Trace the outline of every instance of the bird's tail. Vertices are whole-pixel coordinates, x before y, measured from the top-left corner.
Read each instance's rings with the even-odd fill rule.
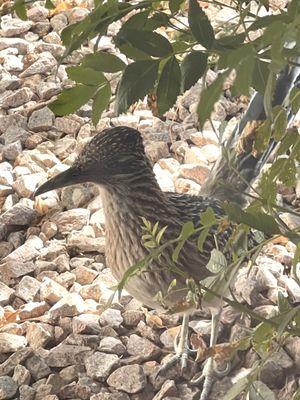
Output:
[[[246,201],[243,194],[248,188],[251,183],[259,174],[263,165],[265,164],[276,145],[275,141],[271,139],[267,148],[264,152],[258,155],[253,154],[253,146],[256,132],[262,121],[266,120],[266,115],[264,109],[264,98],[262,94],[256,92],[252,97],[247,110],[240,122],[236,127],[228,141],[224,146],[222,154],[215,164],[201,190],[202,195],[219,199],[233,201],[242,204]],[[292,68],[288,66],[279,75],[276,82],[275,90],[273,100],[273,106],[284,105],[286,99],[292,89],[300,86],[300,68],[296,64],[300,62],[300,57]],[[288,114],[289,125],[294,117],[290,110]]]

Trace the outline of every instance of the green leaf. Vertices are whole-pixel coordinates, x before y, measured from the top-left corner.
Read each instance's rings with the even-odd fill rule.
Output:
[[[273,127],[273,136],[276,141],[280,141],[285,134],[286,132],[288,122],[286,110],[281,106],[275,106],[273,110],[273,122],[274,120]]]
[[[280,31],[279,31],[276,36],[273,37],[273,39],[271,47],[271,68],[275,73],[279,73],[285,66],[286,65],[286,61],[283,55],[285,40],[281,33],[281,32],[285,31],[286,27],[284,24],[281,24],[282,28],[278,27],[277,29],[284,29]]]
[[[189,221],[183,224],[182,229],[179,237],[181,238],[179,239],[185,240],[189,238],[194,232],[195,230],[194,225],[192,221]]]
[[[118,42],[122,44],[126,44],[128,43],[135,48],[142,51],[147,54],[151,56],[158,57],[165,57],[171,54],[173,51],[172,47],[169,41],[163,36],[157,33],[143,30],[129,29],[122,29],[118,34]]]
[[[199,5],[197,0],[189,0],[189,6],[188,17],[189,25],[193,35],[198,42],[206,48],[209,49],[213,46],[215,38],[213,29],[211,24],[205,13]]]
[[[255,133],[254,148],[258,154],[260,154],[266,149],[269,144],[269,143],[271,136],[272,129],[271,128],[271,121],[269,120],[265,120],[258,128],[256,134]]]
[[[277,330],[277,336],[280,338],[288,326],[294,318],[299,312],[299,306],[293,308],[288,312],[286,314],[280,315],[280,320],[281,322]]]
[[[143,223],[148,232],[151,232],[152,228],[152,226],[151,221],[146,219],[145,217],[141,217]]]
[[[161,116],[172,107],[175,103],[180,92],[181,74],[180,68],[177,60],[175,56],[173,56],[164,64],[162,72],[159,79],[157,90],[157,99],[158,111]]]
[[[164,226],[158,233],[156,237],[156,241],[159,245],[160,243],[164,233],[168,227],[169,226]]]
[[[148,234],[144,234],[146,235],[142,235],[142,241],[144,242],[152,238],[152,235]]]
[[[165,13],[160,11],[156,13],[149,18],[148,19],[143,29],[143,30],[147,31],[151,31],[151,32],[162,26],[164,26],[164,27],[168,24],[170,17],[170,16]]]
[[[169,8],[172,14],[174,14],[178,12],[179,11],[182,4],[185,0],[170,0],[169,3]]]
[[[212,208],[210,207],[208,207],[205,211],[200,214],[200,221],[203,226],[209,226],[209,227],[217,223],[216,219],[215,214]]]
[[[275,182],[278,180],[288,187],[292,187],[295,185],[296,181],[296,175],[297,171],[296,168],[295,161],[293,157],[289,157],[285,156],[287,157],[283,157],[276,159],[276,160],[272,165],[268,172],[268,179],[273,182]]]
[[[93,69],[80,66],[74,66],[67,68],[66,72],[67,72],[69,78],[76,82],[77,83],[81,83],[85,85],[92,86],[100,85],[100,84],[105,82],[107,80],[103,74],[102,72],[93,70]]]
[[[92,98],[97,90],[97,87],[93,86],[78,85],[74,87],[69,89],[64,89],[55,101],[48,106],[55,114],[61,116],[69,114],[74,112],[82,106],[87,103],[90,98]]]
[[[93,54],[90,54],[84,57],[81,62],[82,66],[91,68],[95,70],[104,72],[109,73],[114,73],[123,70],[127,65],[118,57],[113,54],[103,51],[99,51]]]
[[[294,16],[299,14],[300,10],[300,5],[298,0],[292,0],[288,6],[288,15],[289,15],[294,18]]]
[[[243,351],[248,350],[251,345],[250,336],[246,336],[239,340],[239,341],[238,345],[237,350]]]
[[[275,394],[262,382],[260,381],[255,381],[251,383],[250,389],[247,395],[247,400],[276,400]]]
[[[194,225],[192,221],[187,221],[182,227],[181,232],[179,236],[179,241],[173,252],[172,256],[172,260],[177,263],[179,254],[186,241],[195,231]]]
[[[237,381],[227,392],[223,398],[223,400],[234,400],[240,394],[248,387],[249,383],[247,376],[246,376]]]
[[[266,322],[261,322],[255,329],[252,335],[252,342],[254,349],[258,352],[263,351],[263,352],[267,351],[272,341],[273,336],[274,332],[274,327],[270,324]]]
[[[292,187],[295,186],[296,182],[296,177],[297,171],[295,161],[292,157],[287,158],[289,159],[285,159],[284,169],[282,169],[279,178],[282,183],[288,187]]]
[[[140,12],[135,14],[128,19],[123,25],[121,29],[133,29],[142,30],[144,27],[146,25],[149,13],[149,10],[145,10],[147,11]]]
[[[267,117],[271,119],[272,117],[272,103],[273,95],[275,87],[275,81],[276,77],[274,73],[275,72],[270,71],[268,77],[264,95],[264,109]]]
[[[14,0],[14,8],[17,15],[21,20],[27,20],[27,12],[24,0]]]
[[[168,294],[169,293],[171,292],[173,288],[175,288],[177,284],[177,280],[175,279],[173,279],[170,284],[167,290]]]
[[[300,89],[296,87],[292,89],[290,95],[289,94],[289,99],[291,104],[292,112],[295,114],[299,111],[300,107]]]
[[[72,51],[80,47],[88,38],[89,34],[92,29],[92,25],[90,27],[88,18],[83,20],[75,23],[64,28],[61,34],[61,38],[63,43],[66,47],[65,56],[69,55]]]
[[[300,400],[300,388],[298,388],[296,392],[294,394],[292,398],[292,400]]]
[[[232,203],[228,203],[223,207],[228,215],[230,220],[239,223],[243,223],[253,228],[265,233],[269,235],[281,233],[277,223],[273,217],[262,212],[257,211],[253,209],[253,213],[242,210],[238,205]]]
[[[131,45],[128,43],[126,43],[122,42],[122,44],[117,41],[117,38],[115,38],[115,42],[121,53],[122,53],[127,56],[126,57],[136,61],[140,60],[144,60],[151,59],[151,57],[147,54],[135,48]]]
[[[157,246],[155,242],[156,241],[150,240],[143,243],[143,245],[147,248],[153,249],[157,247]]]
[[[219,273],[227,267],[227,262],[226,258],[219,250],[215,249],[213,249],[211,253],[211,256],[209,261],[206,267],[209,271],[215,274]]]
[[[191,88],[203,75],[206,70],[207,66],[207,61],[208,57],[207,54],[200,51],[192,51],[184,58],[181,64],[182,81],[181,83],[182,91],[185,91]]]
[[[287,299],[280,290],[279,292],[278,290],[278,303],[279,313],[282,314],[289,312],[291,309],[291,307]]]
[[[159,224],[158,220],[154,225],[152,231],[152,236],[154,236],[154,238],[158,229]]]
[[[250,31],[252,31],[266,27],[273,23],[273,22],[280,21],[288,23],[292,20],[286,13],[281,13],[283,14],[273,15],[268,15],[258,18],[249,28]],[[297,1],[299,0],[295,0]]]
[[[243,94],[247,96],[249,95],[249,91],[252,81],[252,77],[253,71],[255,64],[255,59],[253,54],[250,54],[250,55],[242,60],[236,69],[237,75],[234,84],[235,89],[236,89],[239,94]]]
[[[225,80],[229,74],[231,70],[228,70],[223,73],[219,75],[217,79],[209,86],[203,90],[201,94],[200,99],[197,110],[200,129],[203,129],[204,124],[211,114],[214,108],[215,103],[219,98],[223,90],[223,85]]]
[[[111,88],[109,83],[107,80],[107,83],[100,87],[95,96],[93,100],[92,113],[92,121],[94,125],[95,127],[99,121],[104,110],[105,110],[109,103],[111,96]]]
[[[254,89],[263,94],[264,94],[267,85],[269,73],[270,72],[268,67],[269,63],[257,59],[256,60],[253,72],[252,80],[252,84],[254,88]]]
[[[216,39],[214,43],[214,48],[223,51],[224,49],[228,50],[232,49],[239,48],[242,43],[244,42],[246,35],[243,31],[242,33],[226,36]]]
[[[298,243],[296,250],[294,254],[293,263],[293,265],[295,268],[298,262],[299,264],[300,260],[300,243]]]
[[[298,141],[300,136],[297,130],[292,130],[290,131],[289,131],[288,135],[285,136],[280,144],[279,148],[277,152],[277,155],[282,155],[287,153]]]
[[[49,9],[54,9],[56,8],[52,1],[50,0],[46,0],[45,5],[46,8]]]
[[[137,61],[127,66],[124,71],[120,82],[117,89],[116,100],[116,109],[117,115],[127,111],[130,105],[131,105],[137,101],[144,98],[148,92],[154,85],[157,75],[159,63],[155,60],[144,60],[140,61]]]
[[[200,233],[197,240],[197,247],[200,252],[204,251],[203,250],[203,246],[206,240],[209,233],[209,228],[204,228]]]
[[[248,44],[243,44],[239,47],[238,48],[231,51],[229,51],[223,52],[221,60],[225,58],[225,62],[224,64],[219,62],[219,66],[222,68],[228,67],[228,66],[232,68],[237,68],[238,65],[251,55],[255,55],[252,44],[246,43]]]
[[[181,41],[178,41],[172,42],[172,46],[174,51],[174,53],[180,52],[178,53],[183,53],[190,48],[190,44],[186,42],[179,40]]]

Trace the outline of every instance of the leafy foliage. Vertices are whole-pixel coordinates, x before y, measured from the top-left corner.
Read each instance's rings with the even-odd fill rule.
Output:
[[[86,55],[81,62],[81,73],[84,74],[84,68],[90,68],[90,78],[97,71],[107,74],[121,73],[121,80],[116,93],[116,113],[126,112],[130,106],[150,93],[157,97],[157,114],[162,115],[175,104],[178,94],[192,87],[202,76],[204,81],[207,68],[212,65],[225,70],[211,85],[202,92],[198,108],[199,127],[203,127],[205,122],[210,116],[215,103],[223,92],[223,85],[231,70],[235,70],[236,76],[232,93],[248,95],[253,88],[264,94],[264,102],[269,121],[263,124],[256,139],[256,148],[262,151],[270,136],[270,123],[272,119],[275,140],[280,140],[287,125],[287,117],[286,108],[272,110],[275,75],[298,55],[298,42],[293,47],[285,44],[298,37],[300,26],[295,22],[300,12],[296,0],[291,1],[287,9],[281,10],[280,14],[260,17],[251,13],[246,1],[240,1],[235,10],[237,18],[230,22],[226,31],[212,24],[198,0],[171,0],[166,2],[145,0],[133,4],[113,0],[106,2],[98,1],[90,14],[84,19],[65,28],[62,33],[63,43],[66,47],[65,57],[88,40],[104,35],[113,22],[122,20],[122,27],[114,39],[117,52],[122,53],[132,60],[128,66],[117,55],[98,50],[95,44],[95,53]],[[82,99],[70,106],[63,107],[62,103],[68,100],[68,96],[58,97],[58,105],[54,102],[53,109],[65,114],[74,111],[87,101],[86,90],[77,90]],[[24,0],[15,0],[15,8],[20,18],[26,18],[26,10]],[[290,95],[293,111],[299,108],[300,100],[299,89],[294,89]],[[101,106],[99,112],[94,112],[93,122],[97,123],[105,107]],[[103,104],[108,105],[110,92],[106,85]],[[180,20],[183,8],[187,16],[187,24]],[[263,0],[260,4],[266,6],[267,1]],[[87,81],[75,82],[90,85]],[[98,91],[97,102],[99,103],[100,95]]]
[[[159,65],[156,60],[140,60],[128,65],[125,69],[124,73],[118,86],[116,97],[116,111],[118,114],[124,112],[128,110],[129,106],[140,99],[144,98],[152,86],[156,79]]]
[[[300,107],[300,88],[294,87],[279,106],[273,103],[276,77],[285,68],[299,62],[300,7],[299,0],[293,0],[276,15],[261,16],[252,14],[247,0],[232,2],[237,17],[225,27],[219,26],[209,19],[198,0],[184,0],[124,2],[98,0],[90,14],[84,19],[65,28],[60,36],[66,48],[64,58],[92,38],[96,38],[94,52],[84,56],[79,65],[67,69],[68,77],[74,81],[74,87],[64,90],[50,106],[55,115],[65,115],[74,112],[88,101],[92,102],[92,122],[96,125],[115,94],[115,110],[117,114],[125,113],[135,103],[150,94],[156,98],[158,115],[162,116],[174,105],[179,94],[189,89],[201,79],[203,87],[197,107],[198,123],[201,130],[212,114],[216,101],[222,96],[226,80],[230,77],[233,81],[232,94],[249,96],[256,89],[263,97],[266,119],[257,124],[250,150],[256,156],[263,153],[271,141],[278,143],[272,165],[263,175],[258,187],[254,191],[254,201],[245,211],[231,202],[224,207],[236,236],[252,228],[268,236],[285,234],[289,238],[298,239],[292,272],[296,280],[296,266],[300,259],[300,246],[297,232],[283,229],[277,212],[285,210],[276,203],[278,181],[288,187],[294,187],[297,179],[297,165],[300,161],[300,136],[297,130],[288,128],[290,112],[297,113]],[[221,229],[225,220],[216,217],[212,209],[208,209],[199,216],[199,226],[190,221],[185,223],[178,237],[168,239],[168,228],[155,221],[142,220],[143,244],[150,251],[145,258],[129,268],[116,288],[120,292],[130,278],[143,272],[151,262],[161,258],[164,251],[169,250],[170,257],[166,262],[166,266],[185,278],[187,289],[187,302],[199,306],[199,299],[204,294],[222,298],[227,304],[259,321],[258,325],[250,329],[247,339],[261,358],[260,363],[255,364],[247,376],[239,380],[225,396],[223,400],[232,400],[243,392],[251,400],[263,398],[273,400],[274,396],[265,385],[259,381],[259,372],[272,353],[285,335],[300,334],[300,313],[298,307],[291,307],[287,299],[278,294],[278,313],[266,319],[225,294],[224,287],[229,288],[231,280],[243,261],[254,259],[262,244],[239,252],[232,251],[231,257],[226,257],[217,248],[213,250],[207,267],[214,275],[210,281],[196,282],[179,269],[180,252],[187,241],[194,240],[200,252],[204,250],[204,244],[213,229]],[[113,39],[115,47],[114,54],[98,50],[97,44],[102,35],[106,34],[110,24],[120,20],[122,27]],[[26,19],[26,5],[24,0],[14,0],[14,8],[20,19]],[[206,86],[206,73],[210,67],[222,71],[210,85]],[[177,287],[175,278],[170,284],[166,294],[158,293],[161,303]],[[120,78],[116,92],[112,92],[111,81],[116,77]],[[268,0],[256,0],[260,7],[268,7]],[[231,167],[233,156],[224,152]],[[46,0],[46,7],[53,8],[53,2]],[[294,400],[300,398],[299,390],[294,396]],[[268,243],[269,237],[261,243]],[[188,19],[181,20],[184,14]]]

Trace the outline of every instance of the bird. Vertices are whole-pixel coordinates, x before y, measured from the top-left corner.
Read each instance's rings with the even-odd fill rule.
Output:
[[[267,150],[259,156],[254,156],[250,151],[236,151],[238,140],[253,140],[252,136],[243,137],[244,130],[249,122],[264,119],[263,95],[255,93],[250,103],[248,110],[228,141],[227,150],[235,152],[235,169],[229,168],[227,161],[223,155],[216,163],[203,187],[203,193],[196,196],[162,191],[158,184],[151,164],[145,153],[142,136],[138,130],[125,126],[120,126],[108,128],[96,134],[84,148],[71,167],[42,184],[35,192],[35,197],[49,191],[80,183],[92,182],[99,187],[105,216],[106,244],[105,254],[107,263],[116,279],[121,281],[130,268],[148,257],[151,252],[146,246],[142,238],[144,234],[143,221],[149,221],[152,227],[158,223],[158,229],[163,229],[162,244],[180,237],[183,225],[191,221],[195,227],[201,227],[200,216],[210,209],[216,217],[221,219],[226,217],[223,205],[224,201],[234,201],[241,205],[245,205],[245,198],[242,194],[250,183],[259,173],[275,145],[272,141]],[[203,248],[200,252],[196,242],[191,237],[184,243],[175,266],[171,259],[175,246],[166,246],[158,258],[150,258],[147,266],[126,280],[125,288],[133,297],[152,309],[180,311],[183,316],[181,332],[176,345],[176,353],[170,363],[181,359],[182,367],[186,366],[188,351],[187,341],[189,316],[196,306],[185,301],[188,292],[187,280],[191,279],[198,283],[213,275],[207,267],[212,251],[216,246],[220,252],[228,252],[228,241],[232,232],[232,226],[226,226],[222,231],[212,226],[203,244]],[[298,73],[293,72],[293,79],[290,79],[291,71],[287,68],[279,77],[273,101],[274,105],[282,103],[292,86],[296,84]],[[211,384],[211,377],[207,374],[203,387],[201,399],[207,398],[208,388]],[[219,317],[216,312],[213,321],[213,330],[210,345],[216,344],[216,325]],[[285,79],[286,85],[281,84]]]

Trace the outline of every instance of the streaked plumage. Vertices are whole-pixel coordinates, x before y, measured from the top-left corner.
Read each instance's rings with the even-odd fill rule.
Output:
[[[118,127],[105,130],[93,137],[70,169],[42,185],[38,190],[37,195],[53,188],[70,185],[78,182],[91,181],[99,185],[106,219],[106,255],[107,263],[115,277],[120,280],[128,268],[145,257],[150,252],[145,247],[142,240],[142,221],[141,216],[154,223],[159,222],[159,229],[168,226],[162,240],[166,240],[178,237],[183,224],[188,221],[193,221],[195,226],[199,225],[200,214],[210,207],[214,210],[216,215],[224,215],[219,201],[198,196],[163,192],[158,185],[150,163],[145,154],[141,136],[137,130],[126,127]],[[177,282],[176,290],[185,287],[186,279],[166,268],[167,257],[171,257],[172,248],[168,248],[159,260],[154,261],[140,274],[129,280],[126,289],[136,298],[145,304],[153,308],[161,308],[161,304],[155,300],[155,295],[160,291],[164,294],[175,277]],[[211,250],[215,247],[215,237],[211,235],[206,240],[203,252],[199,252],[195,241],[188,241],[180,253],[178,265],[188,276],[198,280],[205,278],[211,274],[205,267],[209,259]],[[181,300],[185,294],[184,290],[170,295],[166,301],[166,305],[170,307]],[[228,239],[228,231],[216,236],[221,251]]]

